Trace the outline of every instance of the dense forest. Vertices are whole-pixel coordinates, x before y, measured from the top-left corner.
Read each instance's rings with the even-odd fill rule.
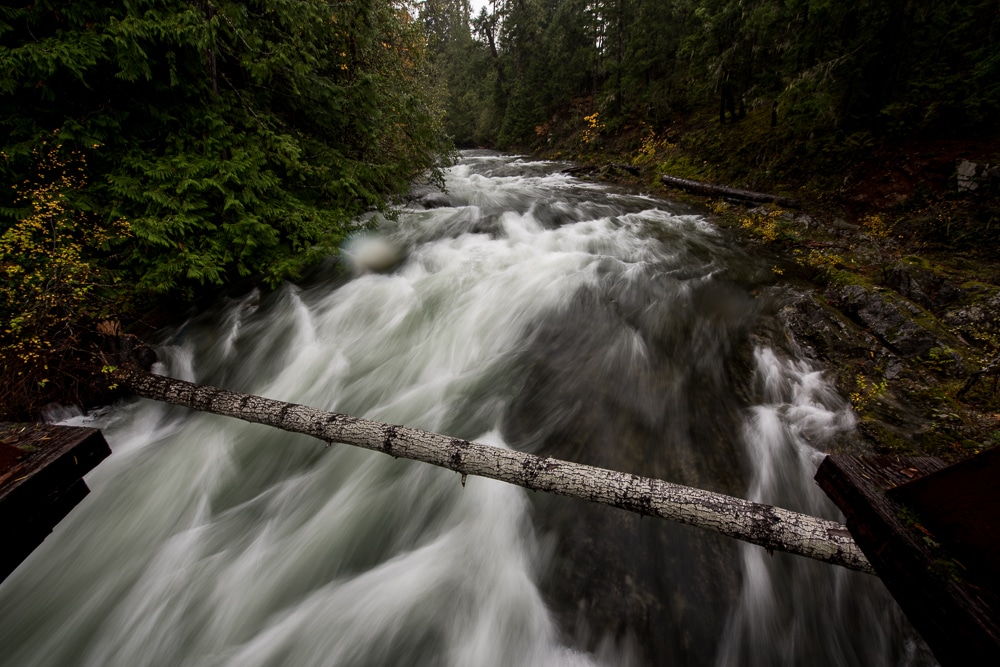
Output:
[[[941,130],[979,131],[994,127],[1000,113],[1000,13],[996,1],[932,2],[908,0],[833,2],[826,0],[494,0],[473,16],[468,0],[426,0],[421,10],[435,58],[447,83],[448,126],[458,145],[544,146],[574,130],[598,129],[608,136],[630,124],[644,124],[655,132],[682,117],[710,110],[723,123],[741,120],[751,111],[762,111],[790,137],[806,140],[832,132],[889,134]]]
[[[404,3],[386,0],[262,2],[147,0],[112,3],[89,0],[27,0],[0,6],[0,194],[0,302],[3,405],[11,411],[46,400],[57,383],[62,396],[71,399],[91,384],[84,373],[73,377],[93,326],[108,317],[129,318],[159,298],[188,298],[212,285],[231,284],[247,276],[272,285],[336,250],[356,215],[385,205],[386,197],[405,191],[412,176],[435,166],[448,149],[433,91],[423,30]]]
[[[0,6],[0,300],[3,403],[6,416],[27,417],[52,398],[83,401],[96,387],[89,350],[99,325],[110,332],[165,304],[184,303],[214,287],[250,282],[274,286],[335,251],[361,213],[381,208],[408,188],[412,178],[446,163],[453,147],[514,148],[579,159],[611,154],[679,175],[788,190],[845,179],[843,168],[888,142],[921,136],[995,139],[1000,112],[1000,10],[995,0],[961,2],[786,0],[493,0],[475,10],[469,0],[198,0],[134,0],[113,4],[94,0],[22,0]]]
[[[496,0],[475,11],[467,0],[431,0],[422,6],[436,73],[445,83],[446,126],[458,145],[497,146],[583,162],[605,177],[622,178],[621,164],[638,173],[641,187],[656,189],[665,174],[795,197],[807,212],[730,205],[721,198],[709,202],[717,224],[743,236],[749,248],[775,259],[775,278],[808,294],[786,310],[789,329],[821,359],[860,419],[858,429],[878,451],[961,457],[999,443],[997,381],[1000,376],[1000,257],[995,250],[1000,242],[1000,3],[988,0],[966,2],[782,0]],[[913,347],[910,333],[924,341]]]

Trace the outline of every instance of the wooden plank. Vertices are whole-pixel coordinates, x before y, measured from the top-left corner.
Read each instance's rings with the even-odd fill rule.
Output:
[[[39,545],[55,526],[90,491],[81,478],[112,452],[98,429],[36,424],[0,424],[0,531],[3,547],[0,551],[0,581],[9,574]]]
[[[0,523],[0,531],[3,535],[3,547],[0,551],[0,582],[16,569],[52,532],[56,525],[90,492],[83,479],[79,479],[30,516],[19,517],[14,515],[8,522]]]
[[[1000,626],[997,621],[1000,604],[996,592],[976,586],[964,578],[960,566],[945,548],[926,534],[910,509],[893,499],[886,491],[946,467],[940,460],[928,457],[916,458],[827,456],[818,470],[816,479],[824,490],[845,514],[849,530],[891,593],[943,665],[1000,664]]]
[[[890,497],[908,506],[916,512],[922,525],[929,529],[935,539],[944,545],[968,571],[967,577],[982,586],[1000,591],[1000,448],[994,448],[961,462],[889,490]]]
[[[0,503],[5,504],[16,499],[21,502],[35,494],[45,493],[39,489],[57,486],[60,480],[81,478],[111,453],[100,430],[92,428],[34,424],[0,424],[0,448],[4,451],[3,458],[12,462],[8,468],[0,471]]]

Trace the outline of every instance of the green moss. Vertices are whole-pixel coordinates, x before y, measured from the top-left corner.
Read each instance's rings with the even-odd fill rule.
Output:
[[[709,181],[714,180],[715,174],[708,162],[703,160],[698,160],[694,157],[680,151],[675,148],[671,148],[662,157],[655,168],[655,179],[658,184],[661,175],[667,175],[694,180],[704,180]]]
[[[987,447],[976,441],[967,438],[960,441],[961,446],[969,450],[972,454],[976,454],[983,450],[987,448]]]
[[[971,280],[961,283],[960,288],[974,292],[976,296],[981,296],[985,293],[996,290],[996,287],[976,280]]]
[[[911,439],[906,438],[890,429],[872,414],[861,414],[862,429],[869,437],[878,444],[879,453],[906,456],[918,455],[922,453],[915,445]]]
[[[875,287],[875,283],[867,276],[857,271],[844,268],[837,268],[829,271],[829,282],[834,285],[845,286],[857,285],[867,287]]]
[[[919,514],[907,505],[899,504],[898,508],[897,517],[904,526],[920,533],[920,538],[926,546],[937,552],[937,557],[930,565],[929,574],[936,577],[956,582],[963,582],[966,568],[958,561],[943,552],[941,544],[931,536]]]

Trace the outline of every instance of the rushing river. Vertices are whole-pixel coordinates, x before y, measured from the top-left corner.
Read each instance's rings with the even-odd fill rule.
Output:
[[[134,401],[72,422],[101,426],[115,453],[87,478],[93,492],[0,588],[0,664],[11,667],[433,665],[478,666],[689,665],[923,665],[931,662],[878,579],[672,524],[487,481],[407,461],[146,401]],[[158,373],[709,489],[831,518],[838,514],[811,480],[821,454],[854,428],[854,415],[817,368],[798,358],[776,315],[788,296],[772,284],[771,264],[743,250],[691,208],[558,174],[563,165],[474,152],[446,172],[447,192],[409,207],[383,230],[407,255],[390,273],[315,275],[307,285],[226,301],[161,335]]]

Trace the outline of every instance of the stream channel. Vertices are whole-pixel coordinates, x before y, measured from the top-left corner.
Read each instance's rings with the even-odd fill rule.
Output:
[[[0,666],[395,666],[784,665],[901,666],[934,664],[878,578],[741,543],[693,528],[475,478],[424,465],[142,400],[66,420],[102,428],[115,453],[87,478],[93,492],[0,588]],[[382,230],[406,255],[389,273],[338,271],[334,262],[300,285],[226,300],[159,335],[157,373],[718,491],[836,520],[838,513],[811,479],[823,452],[851,433],[856,419],[817,366],[801,358],[778,316],[790,294],[774,284],[771,262],[748,251],[689,206],[560,175],[566,164],[471,151],[446,172],[447,193],[419,197]]]

